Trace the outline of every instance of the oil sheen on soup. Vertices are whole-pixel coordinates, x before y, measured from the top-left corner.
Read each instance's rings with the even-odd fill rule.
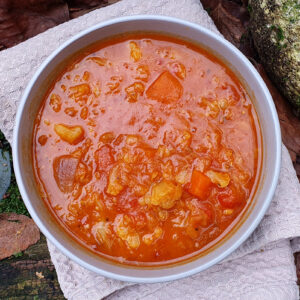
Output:
[[[174,38],[147,34],[132,34],[101,42],[80,55],[70,63],[55,81],[45,97],[35,122],[33,147],[36,178],[46,203],[61,225],[79,242],[100,255],[123,263],[158,264],[181,260],[202,252],[226,235],[245,211],[254,194],[260,170],[261,144],[260,130],[255,111],[248,95],[234,73],[218,59],[201,48]]]

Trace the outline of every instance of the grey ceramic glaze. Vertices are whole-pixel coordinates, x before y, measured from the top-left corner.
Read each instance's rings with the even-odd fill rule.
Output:
[[[248,60],[230,43],[208,30],[192,23],[172,18],[160,16],[135,16],[116,19],[97,25],[86,30],[69,40],[47,58],[31,80],[24,93],[17,113],[13,144],[13,153],[14,165],[17,181],[24,201],[32,217],[41,230],[50,241],[67,256],[84,267],[101,275],[120,280],[147,283],[173,280],[194,274],[211,266],[225,258],[247,239],[260,222],[268,207],[274,193],[278,178],[280,168],[281,146],[281,136],[277,113],[269,92],[260,76]],[[32,141],[33,123],[45,91],[56,72],[64,65],[64,61],[74,53],[88,45],[110,36],[139,30],[143,31],[162,32],[187,39],[201,45],[223,59],[225,63],[229,65],[245,84],[252,99],[258,115],[262,130],[264,152],[263,157],[262,174],[256,194],[238,229],[205,255],[182,264],[167,267],[147,268],[129,267],[106,261],[88,250],[72,239],[56,221],[50,213],[39,195],[33,173],[32,164]]]

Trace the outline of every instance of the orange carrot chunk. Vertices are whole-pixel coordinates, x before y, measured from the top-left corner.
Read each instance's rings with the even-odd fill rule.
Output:
[[[190,184],[188,190],[188,192],[202,200],[206,199],[210,191],[210,189],[212,185],[212,183],[209,177],[208,177],[199,171],[195,170],[193,170]]]
[[[147,97],[154,100],[165,103],[169,103],[174,102],[180,99],[182,95],[183,91],[183,89],[181,83],[172,75],[169,72],[165,71],[153,82],[146,92]]]

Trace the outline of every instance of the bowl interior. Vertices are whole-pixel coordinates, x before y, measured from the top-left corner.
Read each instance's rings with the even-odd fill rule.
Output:
[[[269,205],[275,189],[278,177],[280,165],[281,138],[277,114],[271,97],[261,78],[247,59],[235,48],[222,38],[199,26],[187,22],[165,17],[143,16],[123,18],[100,24],[87,30],[70,40],[50,56],[43,64],[31,81],[25,91],[18,111],[13,146],[15,169],[17,180],[25,203],[31,215],[41,230],[62,252],[81,265],[102,275],[121,280],[140,282],[155,282],[176,279],[193,274],[199,271],[203,270],[224,258],[239,246],[251,233],[259,223]],[[250,206],[235,230],[219,243],[213,250],[195,259],[177,265],[151,268],[142,268],[119,265],[106,260],[89,251],[70,237],[49,212],[41,198],[37,188],[32,166],[32,138],[34,121],[44,95],[55,76],[68,62],[76,52],[97,41],[116,35],[137,31],[147,31],[172,35],[196,43],[212,52],[230,67],[237,74],[250,95],[260,122],[263,140],[262,171],[257,191]]]

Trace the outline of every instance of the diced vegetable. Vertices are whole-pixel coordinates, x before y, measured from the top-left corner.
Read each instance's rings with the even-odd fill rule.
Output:
[[[79,162],[76,172],[75,179],[78,182],[83,185],[88,183],[92,178],[92,168],[89,167],[85,164],[81,162]]]
[[[134,135],[127,135],[126,140],[126,144],[130,146],[136,146],[138,142],[138,136]]]
[[[133,187],[133,191],[136,196],[142,196],[146,194],[148,190],[148,188],[144,185],[139,184],[135,184]]]
[[[138,234],[130,225],[131,222],[129,217],[126,215],[118,215],[115,220],[114,225],[114,229],[117,235],[124,241],[126,241],[127,244],[130,248],[135,249],[139,247],[140,245],[140,239]]]
[[[186,69],[184,65],[181,63],[179,62],[175,62],[171,64],[171,67],[173,71],[177,77],[183,80],[184,78],[185,80],[186,74]]]
[[[114,196],[118,195],[118,194],[126,187],[122,185],[120,173],[120,165],[115,165],[117,166],[113,167],[109,174],[108,185],[106,192],[111,195]]]
[[[137,101],[139,96],[140,96],[143,94],[144,90],[145,89],[143,84],[140,82],[136,82],[125,88],[125,91],[127,95],[126,100],[132,103]]]
[[[202,172],[203,174],[205,170],[209,167],[210,167],[211,163],[212,163],[211,159],[207,158],[196,158],[194,161],[194,167],[196,170]]]
[[[217,101],[216,100],[208,99],[204,97],[201,100],[201,106],[205,107],[206,109],[206,113],[205,113],[207,117],[215,118],[219,115],[220,109]]]
[[[53,162],[53,169],[54,177],[59,188],[62,192],[67,193],[72,192],[75,187],[75,184],[80,184],[81,186],[87,184],[92,178],[92,169],[82,162],[81,162],[79,158],[72,155],[64,155],[55,158]]]
[[[156,227],[153,233],[149,233],[144,235],[142,239],[145,244],[149,246],[150,245],[154,243],[158,238],[160,238],[163,232],[162,228],[160,227]]]
[[[225,188],[217,194],[217,198],[220,203],[224,208],[228,208],[231,209],[240,205],[243,200],[241,194],[233,185],[229,185],[231,186]]]
[[[171,151],[173,149],[170,147],[174,146],[174,148],[178,148],[182,151],[187,149],[190,145],[192,141],[192,134],[187,130],[171,129],[173,130],[166,130],[164,133],[164,140],[163,138],[164,143],[168,145],[167,147],[169,147]]]
[[[202,200],[205,200],[209,194],[212,184],[211,180],[207,176],[200,172],[194,169],[192,173],[192,176],[190,184],[188,189],[189,193],[190,193],[195,196]]]
[[[82,80],[87,81],[89,81],[91,73],[87,71],[84,71],[83,75],[82,76]]]
[[[93,226],[92,231],[93,232],[96,239],[99,243],[104,245],[105,246],[110,249],[112,247],[114,239],[114,236],[110,227],[110,225],[108,222],[104,222],[102,221],[97,223]]]
[[[191,170],[187,168],[185,168],[181,170],[175,177],[176,182],[180,183],[178,184],[184,185],[186,184],[190,181],[191,177]]]
[[[211,225],[211,219],[209,214],[203,209],[198,209],[197,211],[197,215],[192,216],[190,217],[186,231],[189,236],[193,239],[196,239],[199,235],[201,232],[201,228],[203,227],[207,227],[210,223]]]
[[[205,173],[207,177],[209,177],[212,182],[216,184],[220,187],[223,188],[227,186],[228,186],[229,182],[230,182],[230,178],[229,174],[225,173],[218,172],[211,170],[210,170]]]
[[[188,210],[180,209],[181,210],[176,210],[174,216],[175,214],[175,218],[171,219],[171,223],[172,222],[174,227],[181,228],[183,228],[187,226],[189,212]]]
[[[48,137],[45,135],[41,135],[38,139],[39,144],[42,146],[43,146],[47,143]]]
[[[96,151],[95,152],[94,156],[96,163],[98,172],[99,171],[104,171],[114,163],[114,159],[111,146],[107,145],[104,145]]]
[[[158,156],[161,158],[165,158],[170,156],[173,149],[170,149],[172,148],[165,146],[167,145],[159,145],[157,151]]]
[[[134,150],[133,152],[130,148],[124,147],[122,149],[122,155],[121,159],[126,163],[128,164],[133,163],[137,161],[138,156],[134,154]]]
[[[159,101],[165,103],[171,103],[177,101],[181,98],[183,91],[183,89],[181,83],[172,75],[167,71],[165,71],[155,80],[147,90],[146,93],[147,97],[151,99]]]
[[[106,58],[98,57],[90,57],[86,60],[90,60],[94,62],[100,66],[105,66],[107,64],[107,60]]]
[[[156,206],[160,206],[161,208],[168,209],[172,208],[175,204],[181,197],[182,193],[182,189],[180,185],[176,185],[170,181],[164,180],[159,183],[155,184],[152,188],[151,195],[151,204]]]
[[[208,213],[203,209],[199,209],[198,214],[196,216],[192,216],[191,218],[191,222],[195,228],[199,227],[199,226],[203,227],[207,227],[211,222],[211,219]]]
[[[226,215],[233,215],[231,214],[235,211],[232,209],[225,209],[224,211],[223,209],[223,214]]]
[[[69,96],[77,101],[78,100],[87,100],[87,95],[88,97],[91,93],[91,90],[89,84],[83,83],[85,84],[80,84],[75,86],[71,86],[69,89]]]
[[[54,112],[59,112],[61,108],[62,105],[61,98],[59,95],[53,93],[53,95],[52,93],[50,97],[50,101],[49,103]]]
[[[140,60],[142,56],[142,53],[140,48],[137,44],[136,42],[131,41],[129,44],[131,50],[130,53],[130,57],[136,62]]]
[[[84,135],[84,131],[82,127],[80,126],[71,126],[63,124],[55,124],[54,126],[54,130],[59,137],[63,140],[73,145],[77,144],[83,140]]]
[[[80,115],[81,119],[85,120],[87,118],[88,114],[88,108],[87,107],[83,107],[81,110]]]
[[[136,233],[132,234],[131,234],[127,236],[126,241],[129,247],[135,249],[139,247],[140,243],[140,239],[138,234]]]
[[[146,82],[148,81],[150,74],[149,67],[146,65],[142,65],[138,67],[137,66],[136,72],[137,70],[137,74],[136,79],[142,80]]]
[[[92,84],[92,89],[93,95],[97,98],[101,96],[101,84],[98,82],[96,82]]]
[[[186,130],[184,130],[180,136],[178,138],[176,142],[178,143],[180,148],[183,149],[189,146],[190,146],[192,140],[192,136],[190,132]]]
[[[77,110],[73,107],[67,107],[64,111],[65,113],[71,117],[75,117],[78,111],[79,110]]]
[[[168,211],[167,210],[163,210],[161,208],[158,213],[158,216],[161,221],[166,221],[169,215]]]
[[[106,94],[116,94],[120,92],[119,86],[120,88],[120,83],[121,83],[123,79],[122,76],[113,76],[109,79],[112,81],[107,82],[106,86],[108,87],[108,92],[107,90]]]
[[[194,239],[198,237],[201,232],[201,228],[205,228],[209,226],[212,222],[213,218],[212,219],[213,215],[212,210],[209,205],[208,205],[202,201],[194,198],[193,200],[187,201],[187,207],[188,207],[190,211],[187,229],[187,233],[190,237]]]
[[[69,155],[64,155],[54,159],[53,163],[53,167],[54,177],[59,188],[63,193],[67,193],[72,192],[74,185],[76,173],[77,168],[79,163],[79,159]]]
[[[115,136],[114,136],[113,132],[107,132],[103,134],[102,134],[99,139],[99,141],[105,144],[109,144],[110,143],[114,140]]]

